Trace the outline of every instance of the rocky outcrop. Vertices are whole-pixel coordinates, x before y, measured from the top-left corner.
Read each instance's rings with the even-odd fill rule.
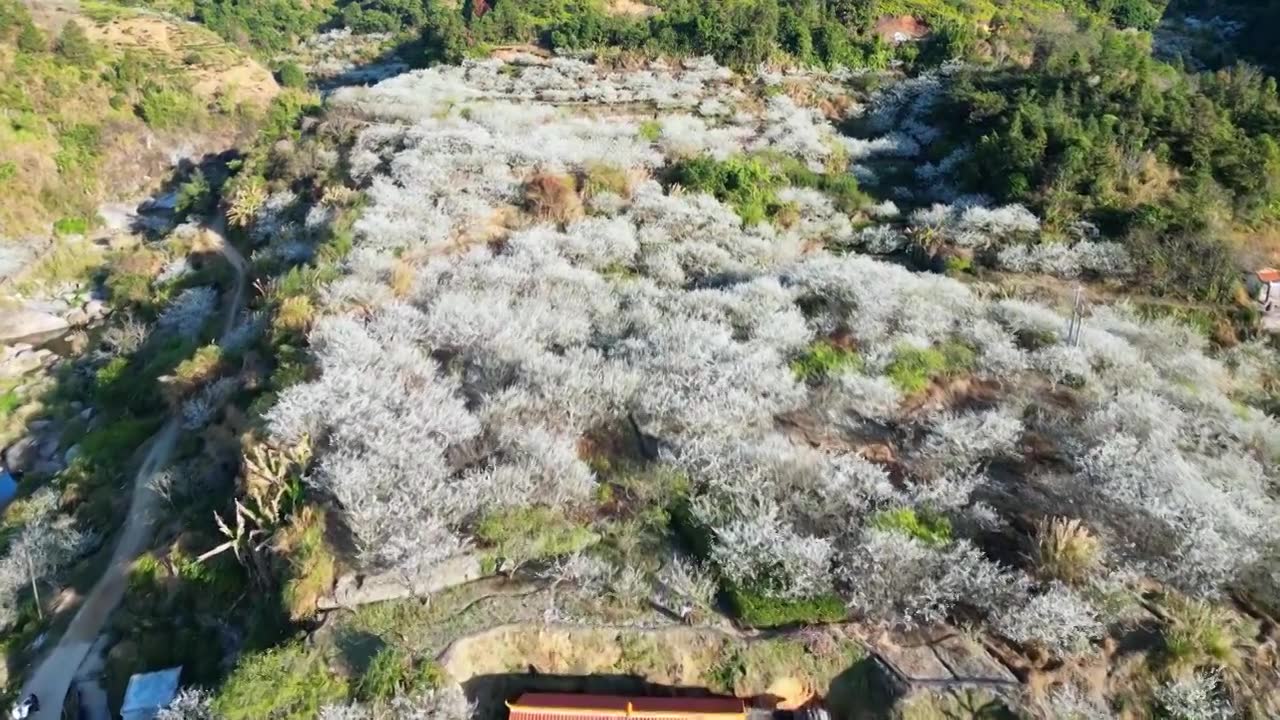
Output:
[[[30,337],[60,332],[67,329],[69,325],[66,319],[57,315],[29,308],[23,308],[0,311],[0,342],[10,342]]]

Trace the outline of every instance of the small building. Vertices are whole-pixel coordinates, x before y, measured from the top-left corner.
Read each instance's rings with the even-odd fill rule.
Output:
[[[120,711],[122,720],[151,720],[162,709],[168,706],[177,694],[182,667],[177,667],[131,676],[128,684]]]
[[[646,720],[746,720],[747,710],[743,700],[730,697],[641,697],[539,693],[525,693],[514,702],[507,702],[511,720],[617,720],[621,718],[640,718]]]

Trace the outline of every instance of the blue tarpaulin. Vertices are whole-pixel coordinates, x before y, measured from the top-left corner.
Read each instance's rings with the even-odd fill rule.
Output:
[[[177,693],[182,668],[180,666],[149,673],[133,675],[129,681],[121,708],[121,720],[151,720],[159,710],[169,705]]]
[[[0,470],[0,509],[4,508],[16,495],[18,487],[15,480],[7,470]]]

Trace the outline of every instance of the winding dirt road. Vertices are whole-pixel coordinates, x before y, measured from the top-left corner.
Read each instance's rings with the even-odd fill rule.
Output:
[[[35,693],[41,701],[41,710],[31,715],[31,720],[58,720],[67,694],[77,672],[113,611],[123,599],[132,562],[146,549],[150,541],[159,497],[151,487],[151,478],[168,464],[180,433],[180,417],[175,413],[149,441],[150,447],[134,479],[130,507],[110,562],[97,582],[85,598],[68,628],[55,647],[45,656],[27,682],[20,697]],[[224,342],[236,327],[245,289],[245,261],[238,251],[226,240],[224,220],[220,217],[206,228],[218,249],[232,266],[235,276],[219,341]]]

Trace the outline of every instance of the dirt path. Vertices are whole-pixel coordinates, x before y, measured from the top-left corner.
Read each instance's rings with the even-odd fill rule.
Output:
[[[149,441],[150,447],[134,479],[131,503],[111,561],[98,581],[84,599],[69,627],[56,646],[40,663],[24,687],[20,698],[34,692],[41,701],[41,710],[31,715],[31,720],[58,720],[67,694],[77,672],[112,613],[121,601],[127,588],[129,571],[133,561],[148,547],[159,497],[151,487],[151,478],[168,463],[180,434],[180,416],[174,415]],[[235,278],[220,339],[224,341],[234,328],[243,301],[245,260],[226,239],[224,221],[220,218],[206,228],[213,236],[218,249],[233,267]]]

